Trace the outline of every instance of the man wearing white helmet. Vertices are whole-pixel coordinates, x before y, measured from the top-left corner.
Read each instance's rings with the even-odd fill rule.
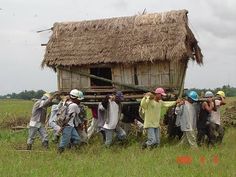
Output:
[[[47,133],[44,125],[46,120],[47,108],[52,105],[52,101],[54,97],[58,96],[59,93],[55,93],[52,97],[49,93],[45,93],[42,97],[42,98],[35,102],[35,103],[32,110],[32,114],[29,125],[29,134],[27,142],[27,150],[31,150],[32,149],[32,145],[36,136],[37,132],[39,132],[42,141],[42,145],[46,148],[48,148],[48,135]]]
[[[79,125],[79,123],[80,123],[78,118],[80,111],[78,105],[80,102],[80,100],[84,99],[83,94],[82,92],[76,89],[72,89],[74,90],[71,90],[69,96],[69,100],[67,100],[65,104],[69,105],[68,106],[67,110],[68,109],[66,117],[67,117],[67,121],[66,125],[64,125],[62,132],[62,136],[59,144],[58,151],[60,153],[62,153],[67,146],[68,148],[71,142],[71,145],[76,147],[79,145],[80,141],[80,137],[78,133],[75,128],[75,127]]]

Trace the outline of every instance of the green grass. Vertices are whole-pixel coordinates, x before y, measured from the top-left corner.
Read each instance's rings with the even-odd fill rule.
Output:
[[[25,124],[29,120],[31,113],[32,107],[34,102],[33,101],[21,100],[15,100],[9,99],[1,100],[0,98],[0,127],[8,127],[15,124],[21,124],[21,123]]]
[[[58,155],[56,151],[56,145],[51,144],[50,150],[43,150],[38,139],[34,146],[34,150],[30,152],[26,151],[17,151],[16,149],[20,147],[24,147],[27,135],[27,131],[22,131],[17,133],[5,131],[1,132],[0,141],[1,148],[0,155],[0,172],[1,176],[71,176],[141,176],[221,176],[230,177],[236,176],[236,161],[236,141],[236,129],[229,129],[226,134],[223,144],[219,147],[209,149],[205,147],[202,147],[197,150],[191,149],[184,149],[181,147],[176,147],[175,144],[163,144],[161,148],[150,150],[141,150],[138,143],[132,143],[125,148],[116,144],[110,149],[106,149],[99,143],[97,138],[94,139],[95,142],[86,147],[82,147],[78,150],[67,150],[63,155]],[[183,156],[188,156],[192,158],[192,163],[186,165],[177,163],[176,158]],[[212,160],[217,156],[219,160],[217,163]],[[205,159],[205,163],[203,163],[199,160],[204,157]]]
[[[228,128],[222,145],[215,148],[210,148],[202,147],[197,150],[191,149],[186,149],[176,146],[176,142],[168,143],[166,139],[162,136],[162,147],[151,150],[140,150],[140,144],[132,137],[132,142],[125,147],[116,144],[109,149],[103,147],[98,136],[94,137],[88,146],[84,146],[77,150],[70,149],[65,151],[62,155],[57,154],[57,145],[50,143],[50,150],[44,150],[41,146],[40,140],[36,139],[32,152],[26,151],[19,151],[16,149],[25,149],[26,145],[26,141],[28,134],[27,130],[24,130],[16,132],[5,129],[0,131],[0,176],[8,177],[31,176],[48,177],[46,176],[65,177],[77,176],[82,177],[98,176],[105,177],[141,176],[150,177],[156,176],[167,177],[177,176],[186,177],[193,176],[200,177],[211,176],[236,177],[236,128]],[[30,114],[32,106],[32,102],[23,102],[13,101],[8,103],[14,105],[18,108],[13,108],[14,106],[5,107],[3,108],[10,111],[19,109],[16,115],[20,112]],[[186,156],[192,158],[192,162],[188,164],[183,164],[177,163],[176,158]],[[216,156],[220,161],[213,161]],[[22,107],[16,106],[20,103]],[[0,108],[1,116],[3,111]],[[203,157],[206,161],[202,161]]]

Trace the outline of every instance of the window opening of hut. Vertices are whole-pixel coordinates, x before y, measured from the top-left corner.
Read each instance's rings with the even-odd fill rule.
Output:
[[[103,78],[107,79],[112,80],[112,77],[111,68],[105,67],[103,68],[90,68],[90,74],[93,75]],[[97,79],[93,78],[91,78],[91,85],[92,87],[101,86],[112,86],[112,83],[111,83]]]

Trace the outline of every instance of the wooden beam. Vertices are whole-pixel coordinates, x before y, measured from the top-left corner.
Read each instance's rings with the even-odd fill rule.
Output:
[[[85,99],[104,99],[106,96],[107,95],[85,95]],[[124,95],[124,99],[138,99],[143,98],[144,95],[142,94],[138,94],[140,95]]]
[[[45,32],[45,31],[49,31],[53,30],[53,27],[50,28],[42,30],[35,31],[38,33]]]
[[[137,105],[138,104],[139,106],[140,102],[141,101],[132,101],[128,102],[121,102],[122,105]],[[99,104],[101,102],[97,102],[95,101],[93,102],[82,102],[83,104],[89,107],[90,106],[94,106]]]

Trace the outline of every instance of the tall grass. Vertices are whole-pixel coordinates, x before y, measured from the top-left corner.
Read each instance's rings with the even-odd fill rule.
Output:
[[[15,100],[9,99],[1,100],[0,98],[0,125],[1,127],[5,127],[14,126],[14,124],[24,124],[29,120],[31,113],[32,107],[34,102],[33,101],[23,100]]]
[[[236,129],[231,128],[226,131],[223,144],[214,148],[201,147],[198,149],[190,149],[176,146],[176,142],[169,143],[163,136],[161,140],[162,144],[160,148],[149,150],[142,150],[138,141],[132,138],[127,146],[123,146],[116,144],[109,149],[104,148],[98,135],[93,138],[88,146],[83,146],[77,150],[73,149],[67,149],[61,156],[57,152],[57,145],[50,143],[50,150],[44,150],[41,146],[39,139],[36,139],[32,151],[22,151],[26,146],[26,141],[28,133],[26,129],[18,132],[11,131],[7,129],[0,131],[0,176],[7,177],[31,176],[48,177],[69,177],[74,176],[85,177],[95,176],[108,177],[139,176],[151,177],[155,176],[168,177],[173,177],[177,176],[186,177],[192,176],[201,177],[211,176],[236,177]],[[187,157],[193,160],[186,164],[178,162],[177,159]],[[31,111],[32,105],[24,108],[18,111],[27,112],[26,109]],[[26,102],[27,106],[30,103]]]
[[[125,147],[115,145],[109,149],[104,148],[95,138],[93,143],[87,146],[84,146],[77,150],[70,149],[65,151],[65,153],[60,155],[56,152],[57,146],[52,144],[50,146],[50,150],[43,150],[38,139],[32,151],[18,151],[16,145],[25,145],[25,141],[27,136],[27,131],[18,132],[18,133],[1,132],[2,135],[0,141],[1,148],[0,155],[0,172],[1,176],[62,176],[66,177],[77,176],[109,176],[167,176],[203,176],[220,176],[231,177],[236,176],[235,162],[236,158],[236,141],[236,129],[229,129],[226,134],[223,144],[215,148],[210,148],[202,147],[198,149],[185,149],[181,147],[177,147],[175,143],[171,145],[166,143],[159,148],[151,150],[141,150],[139,143],[133,143]],[[186,164],[178,163],[176,158],[186,156],[192,158],[192,162]]]

